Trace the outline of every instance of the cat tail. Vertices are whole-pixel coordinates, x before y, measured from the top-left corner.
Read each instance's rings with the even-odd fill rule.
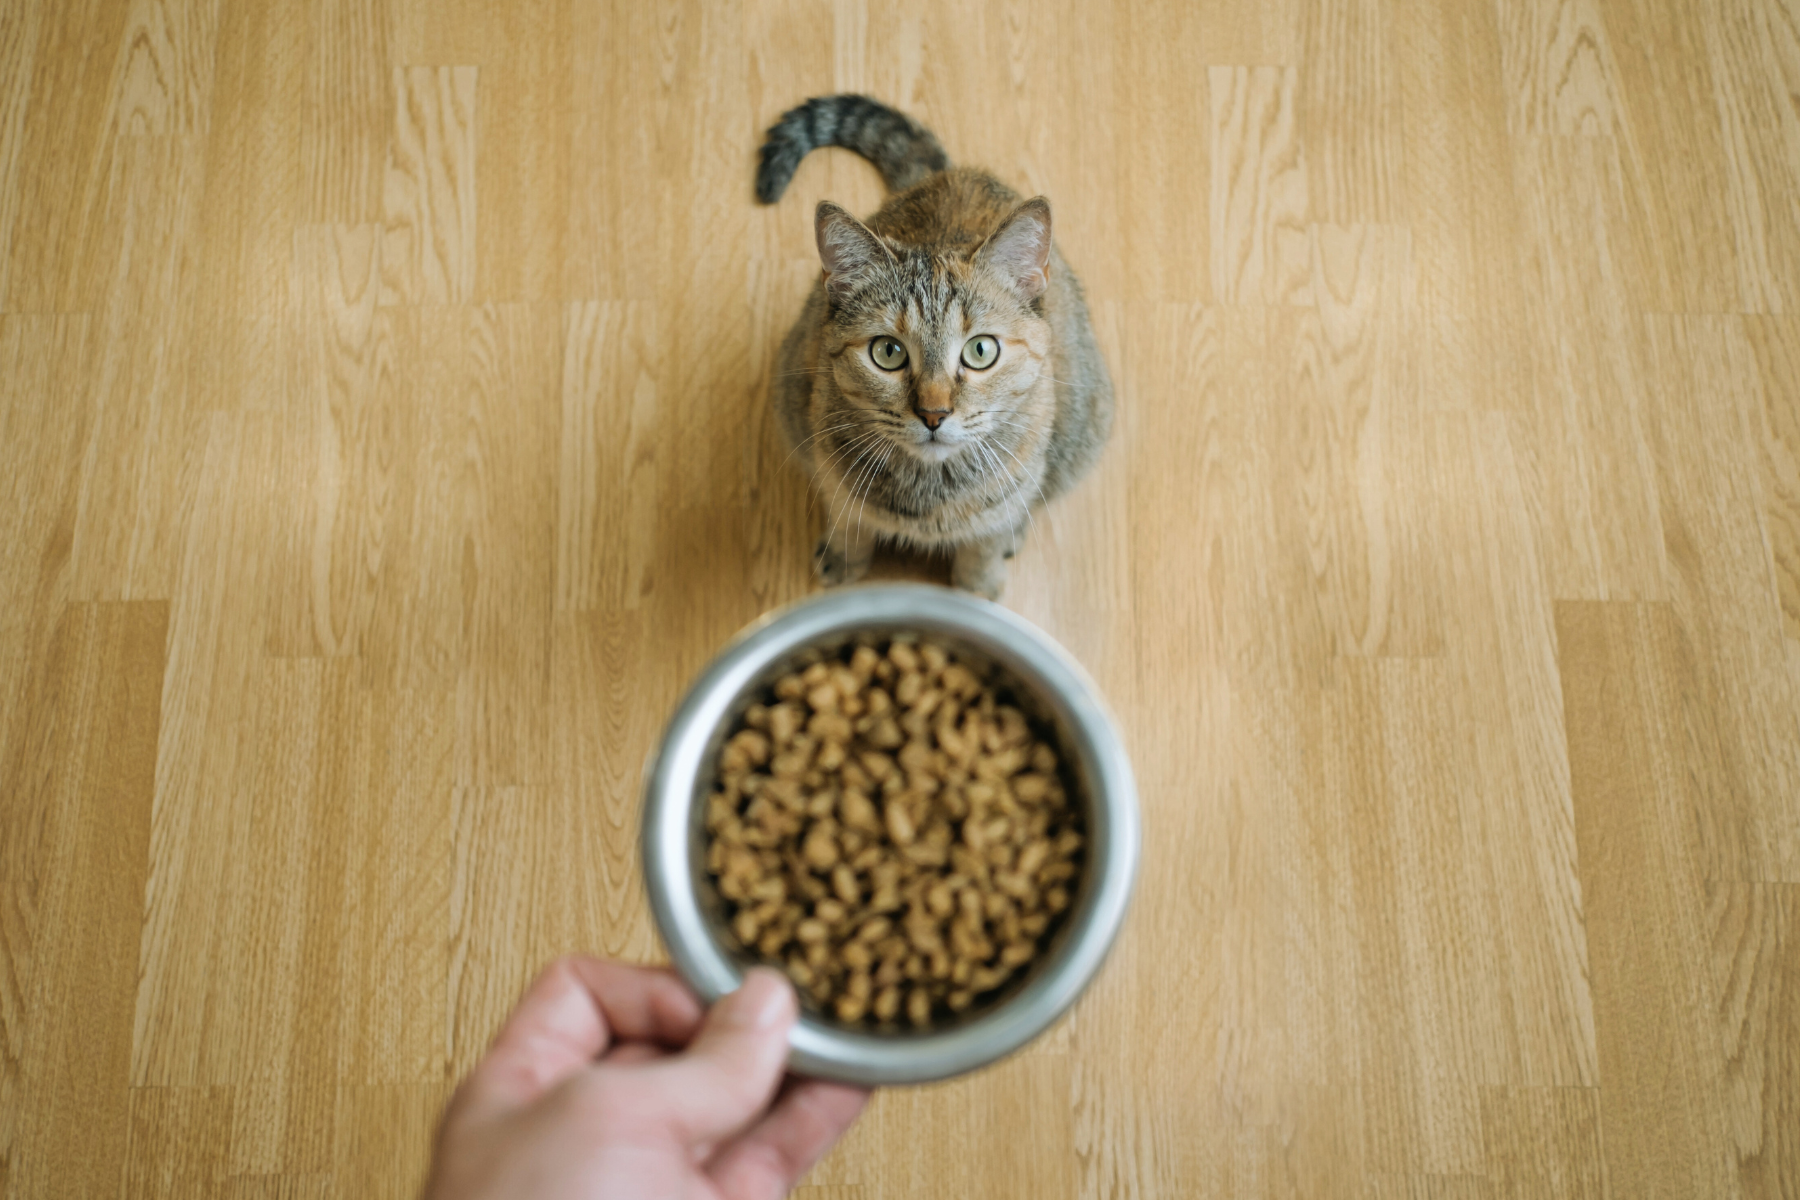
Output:
[[[840,146],[854,151],[878,167],[890,191],[900,191],[949,166],[948,156],[935,136],[911,117],[857,93],[812,98],[787,112],[767,131],[756,179],[756,197],[765,204],[774,202],[782,195],[804,155],[821,146]]]

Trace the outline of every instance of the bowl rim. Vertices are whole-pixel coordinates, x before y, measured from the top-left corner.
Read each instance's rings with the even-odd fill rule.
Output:
[[[732,640],[689,687],[645,765],[641,844],[642,874],[655,923],[677,971],[707,1004],[740,986],[743,968],[720,945],[694,885],[697,780],[716,730],[743,692],[773,663],[820,641],[873,628],[898,628],[964,640],[1006,667],[1058,718],[1080,758],[1088,816],[1089,850],[1081,892],[1049,961],[1014,994],[988,1012],[948,1029],[919,1035],[852,1032],[802,1013],[790,1036],[789,1069],[798,1074],[869,1086],[931,1082],[968,1072],[1010,1055],[1053,1025],[1095,978],[1123,922],[1135,884],[1141,837],[1135,781],[1123,742],[1097,686],[1068,652],[1037,626],[999,605],[937,585],[905,583],[856,585],[816,594],[761,616]]]

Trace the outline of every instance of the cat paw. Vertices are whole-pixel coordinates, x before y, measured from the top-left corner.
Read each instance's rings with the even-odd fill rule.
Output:
[[[952,570],[952,584],[958,588],[990,600],[997,600],[1004,589],[1008,579],[1008,570],[1005,559],[999,555],[984,556],[980,558],[958,555]]]
[[[814,571],[819,582],[829,588],[857,582],[869,572],[873,555],[854,556],[842,549],[822,540],[815,549],[814,560]]]

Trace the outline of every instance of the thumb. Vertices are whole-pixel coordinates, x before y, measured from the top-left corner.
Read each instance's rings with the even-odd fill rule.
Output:
[[[643,1068],[640,1095],[647,1109],[669,1120],[683,1143],[691,1147],[715,1143],[752,1122],[768,1104],[783,1076],[788,1048],[788,1034],[796,1018],[797,1004],[793,989],[785,977],[764,967],[749,971],[741,988],[712,1005],[695,1039],[684,1052]]]

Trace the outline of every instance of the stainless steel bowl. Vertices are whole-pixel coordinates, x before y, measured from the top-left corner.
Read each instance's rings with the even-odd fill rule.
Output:
[[[1095,976],[1122,922],[1134,883],[1141,841],[1136,790],[1127,754],[1094,685],[1069,655],[1042,631],[1004,608],[949,589],[923,585],[875,585],[831,591],[766,616],[733,641],[690,688],[646,767],[642,850],[651,910],[677,970],[707,1003],[736,989],[749,962],[723,932],[723,903],[704,872],[704,803],[713,783],[715,758],[727,732],[760,691],[812,652],[834,649],[860,635],[911,631],[934,638],[967,659],[999,665],[1027,693],[1020,698],[1053,730],[1084,807],[1089,842],[1083,871],[1069,918],[1031,969],[1010,993],[948,1026],[919,1033],[855,1032],[822,1016],[804,1013],[791,1036],[790,1069],[801,1074],[865,1085],[921,1083],[964,1073],[1009,1055],[1052,1026]]]

